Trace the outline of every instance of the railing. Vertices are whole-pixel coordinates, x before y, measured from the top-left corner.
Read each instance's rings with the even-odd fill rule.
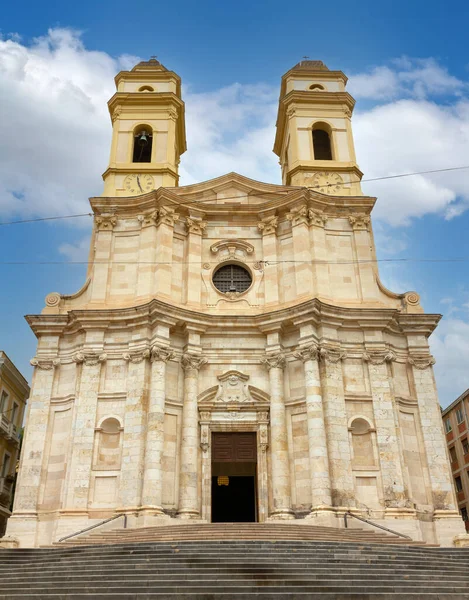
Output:
[[[123,517],[124,519],[124,530],[127,526],[127,514],[118,514],[103,521],[99,523],[90,526],[72,534],[63,537],[58,540],[59,543],[66,540],[86,532],[101,526],[118,518]]]
[[[348,528],[348,524],[347,517],[352,517],[356,519],[378,528],[403,538],[410,540],[412,540],[411,537],[401,533],[395,531],[364,518],[354,514],[349,511],[344,513],[344,522],[345,528]]]

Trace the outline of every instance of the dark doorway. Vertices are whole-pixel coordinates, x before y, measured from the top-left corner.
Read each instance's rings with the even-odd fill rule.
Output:
[[[212,476],[212,522],[256,522],[255,499],[255,476],[228,476],[228,485],[219,485],[218,480],[219,476]]]
[[[256,480],[257,468],[257,450],[256,433],[246,432],[212,433],[212,522],[257,522]]]

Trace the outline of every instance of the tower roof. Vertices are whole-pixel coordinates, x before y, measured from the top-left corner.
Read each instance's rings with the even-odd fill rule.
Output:
[[[310,70],[319,71],[317,70],[325,71],[329,71],[328,67],[321,61],[315,60],[303,60],[296,64],[291,70]]]
[[[144,70],[153,69],[151,70],[167,71],[166,67],[159,62],[155,57],[151,57],[148,61],[142,61],[140,62],[132,68],[132,71]]]

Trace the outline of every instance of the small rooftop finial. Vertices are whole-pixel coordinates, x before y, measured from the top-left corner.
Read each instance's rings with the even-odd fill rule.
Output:
[[[307,60],[311,57],[307,56],[303,56],[303,58],[302,56],[303,60]]]
[[[150,60],[155,60],[155,61],[157,60],[157,56],[156,55],[152,55],[151,57],[150,55]]]

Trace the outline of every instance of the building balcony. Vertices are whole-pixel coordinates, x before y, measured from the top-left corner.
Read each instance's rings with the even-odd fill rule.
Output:
[[[17,446],[19,443],[19,435],[18,428],[12,423],[9,420],[3,413],[0,417],[0,437],[3,437]]]
[[[0,477],[0,504],[4,506],[9,506],[12,492],[13,484],[13,477]]]

